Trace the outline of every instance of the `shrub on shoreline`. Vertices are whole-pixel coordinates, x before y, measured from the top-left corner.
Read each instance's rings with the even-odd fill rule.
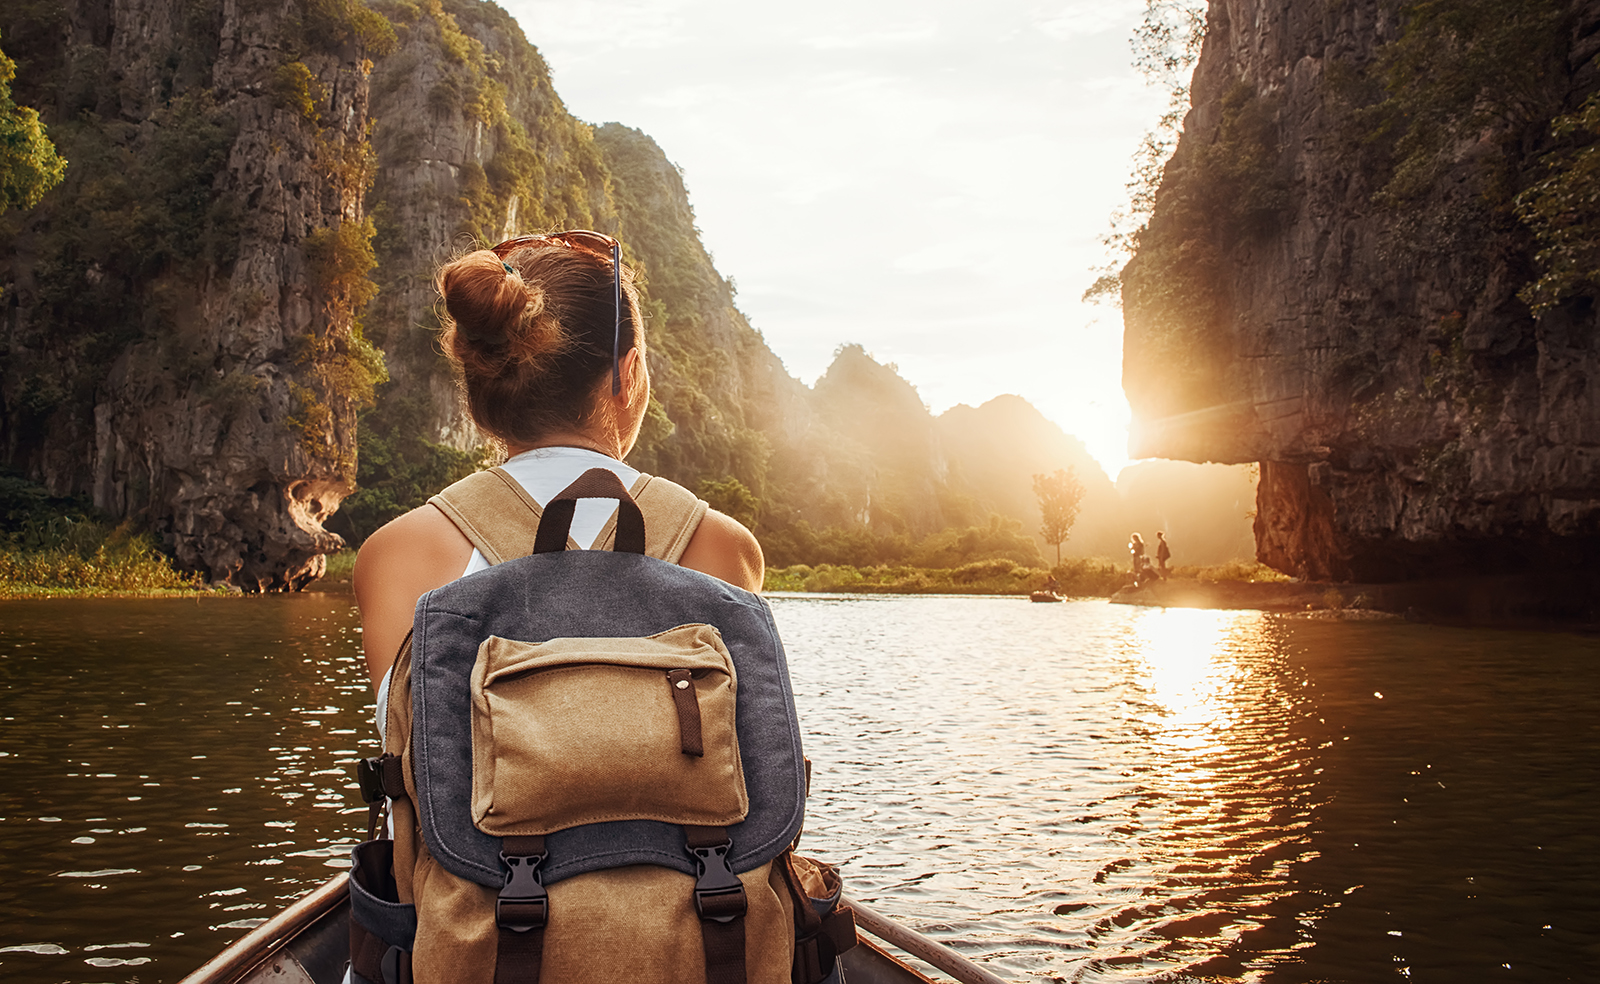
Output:
[[[767,569],[764,586],[767,591],[893,593],[1025,594],[1042,584],[1047,572],[1042,569],[1021,567],[1008,560],[979,561],[951,569],[918,568],[905,565],[881,565],[866,567],[824,564],[816,566],[804,565]]]
[[[149,533],[138,531],[130,520],[113,528],[91,516],[89,508],[79,501],[50,496],[41,487],[12,476],[0,476],[0,598],[191,593],[209,591],[201,574],[177,571]]]
[[[88,554],[65,548],[38,551],[0,550],[0,598],[65,595],[195,593],[209,590],[201,574],[179,572],[172,567],[169,559],[158,551],[148,534],[122,535],[120,527]]]
[[[926,568],[903,565],[852,566],[848,565],[797,565],[767,569],[764,587],[765,591],[891,593],[906,594],[992,594],[1025,595],[1040,589],[1053,571],[1040,567],[1023,566],[1002,558],[975,562],[952,568]],[[1121,586],[1121,573],[1110,562],[1101,560],[1068,560],[1053,570],[1064,595],[1107,597]]]

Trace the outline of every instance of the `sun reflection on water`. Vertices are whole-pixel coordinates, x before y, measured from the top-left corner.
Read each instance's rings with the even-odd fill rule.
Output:
[[[1121,641],[1122,656],[1135,671],[1131,682],[1141,693],[1142,698],[1156,709],[1159,726],[1150,738],[1163,744],[1198,750],[1214,743],[1216,730],[1227,725],[1231,715],[1227,698],[1252,671],[1240,662],[1240,654],[1248,652],[1259,627],[1259,616],[1252,612],[1169,609],[1149,612],[1146,617],[1131,621]]]
[[[1308,858],[1304,832],[1313,808],[1296,777],[1303,771],[1303,750],[1287,732],[1289,700],[1269,662],[1274,653],[1272,621],[1255,611],[1152,610],[1126,622],[1116,642],[1130,740],[1117,748],[1135,799],[1128,809],[1135,822],[1124,825],[1130,836],[1116,847],[1119,855],[1096,880],[1110,908],[1090,931],[1100,946],[1119,951],[1116,960],[1137,977],[1161,966],[1204,964],[1262,926],[1256,914],[1290,891],[1291,869]],[[1301,941],[1291,938],[1282,945],[1257,948],[1256,967],[1227,966],[1227,975],[1250,981],[1283,958]],[[1141,885],[1136,899],[1118,899],[1118,884]]]

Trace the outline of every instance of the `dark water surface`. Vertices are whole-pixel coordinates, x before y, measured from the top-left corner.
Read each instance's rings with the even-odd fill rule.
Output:
[[[1571,635],[1473,631],[1389,622],[1316,621],[1251,613],[1147,610],[1093,602],[1044,605],[994,598],[775,598],[816,773],[805,850],[844,863],[850,892],[1020,981],[1597,981],[1600,965],[1600,641]],[[173,982],[286,902],[340,869],[363,821],[347,771],[355,756],[376,750],[355,618],[347,595],[318,594],[238,600],[0,602],[0,981]]]

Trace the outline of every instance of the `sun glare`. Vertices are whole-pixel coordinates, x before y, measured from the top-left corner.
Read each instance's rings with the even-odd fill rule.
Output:
[[[1130,623],[1123,649],[1138,672],[1137,681],[1143,684],[1146,699],[1160,708],[1164,725],[1158,737],[1164,743],[1192,747],[1212,742],[1222,708],[1218,698],[1226,693],[1240,669],[1229,656],[1232,648],[1224,644],[1240,621],[1253,617],[1254,613],[1165,608]]]

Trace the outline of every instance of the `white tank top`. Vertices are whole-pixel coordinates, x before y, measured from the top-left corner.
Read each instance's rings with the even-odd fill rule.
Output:
[[[614,472],[626,488],[631,488],[641,472],[609,456],[592,450],[570,447],[547,447],[533,449],[510,458],[501,467],[515,478],[538,504],[542,507],[590,468],[602,467]],[[591,548],[617,507],[610,500],[586,499],[577,503],[570,532],[572,540],[585,549]],[[475,548],[462,576],[487,569],[490,565]]]

